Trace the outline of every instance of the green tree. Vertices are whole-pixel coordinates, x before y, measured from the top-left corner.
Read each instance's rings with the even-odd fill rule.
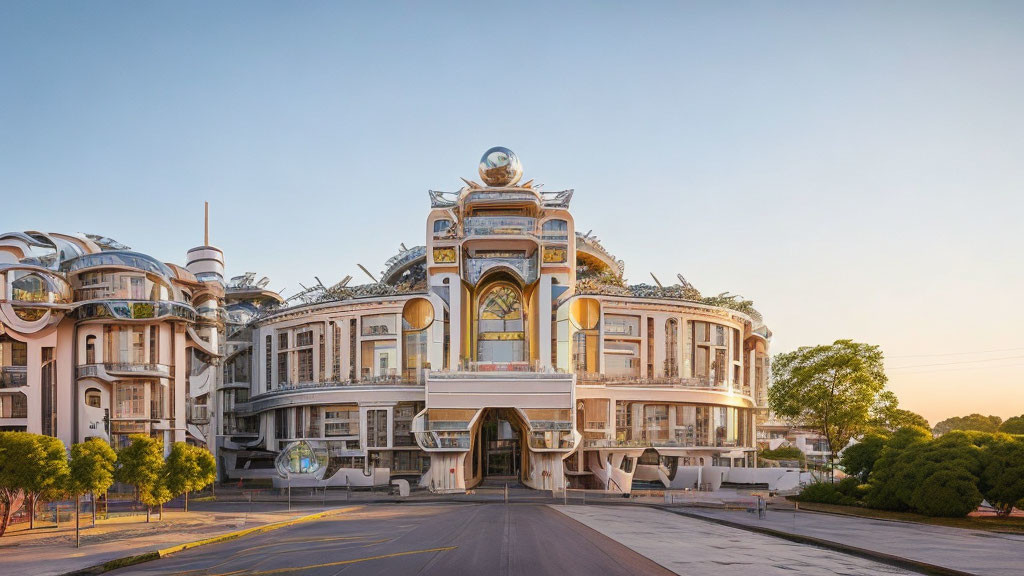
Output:
[[[216,465],[213,456],[205,449],[182,442],[175,442],[172,447],[166,461],[166,470],[167,488],[173,496],[184,493],[185,497],[185,511],[188,512],[188,495],[190,491],[200,490],[214,481],[216,477]]]
[[[879,393],[871,410],[872,414],[870,426],[880,433],[893,432],[899,429],[913,426],[930,430],[931,426],[923,416],[911,411],[899,408],[899,403],[895,394],[887,389]]]
[[[34,520],[36,504],[40,499],[49,500],[57,498],[64,493],[67,485],[68,471],[67,451],[63,441],[57,438],[38,434],[28,434],[34,447],[28,458],[19,463],[25,470],[25,483],[23,487],[26,496],[29,501],[30,521],[30,527],[34,529]]]
[[[0,432],[0,536],[3,536],[10,522],[12,514],[21,506],[24,500],[26,486],[30,483],[28,467],[23,464],[29,461],[35,456],[36,444],[32,434],[24,432]]]
[[[1017,435],[1024,435],[1024,415],[1010,417],[1000,425],[999,432]]]
[[[992,444],[987,447],[985,466],[981,476],[981,490],[986,500],[996,509],[999,516],[1009,516],[1015,506],[1024,508],[1024,441],[1000,434]]]
[[[117,456],[113,449],[105,442],[97,438],[92,438],[81,443],[74,444],[71,449],[70,472],[70,492],[77,496],[88,492],[92,501],[92,526],[96,525],[96,495],[106,491],[113,483]]]
[[[149,522],[151,509],[155,506],[159,506],[159,519],[162,521],[163,504],[170,500],[172,495],[166,484],[166,478],[161,474],[155,483],[151,484],[140,490],[139,497],[141,502],[147,506],[147,522]]]
[[[776,415],[816,431],[828,442],[832,462],[836,461],[836,455],[852,438],[860,436],[869,428],[872,409],[878,401],[887,380],[884,370],[883,356],[880,347],[846,340],[838,340],[832,344],[813,347],[802,347],[796,351],[775,356],[772,363],[773,384],[769,391],[769,405]]]
[[[879,459],[888,439],[887,437],[877,433],[869,433],[862,438],[857,443],[847,447],[843,452],[840,463],[846,473],[852,476],[856,476],[862,483],[866,483],[875,463]]]
[[[890,510],[906,510],[910,508],[909,502],[910,494],[904,490],[908,483],[907,479],[912,471],[907,453],[913,446],[931,441],[933,436],[926,430],[915,428],[904,428],[897,431],[887,439],[879,457],[874,461],[869,478],[870,489],[864,501],[869,507]]]
[[[932,441],[924,430],[905,429],[898,432],[882,451],[882,455],[875,464],[870,479],[870,490],[865,499],[866,504],[871,507],[898,510],[913,510],[925,514],[939,516],[962,516],[975,509],[980,502],[979,477],[983,471],[988,447],[995,442],[994,435],[976,432],[954,431]]]
[[[161,486],[163,480],[164,466],[162,443],[158,440],[142,435],[131,435],[130,444],[121,449],[117,455],[117,467],[115,471],[115,480],[133,486],[136,492],[136,499],[147,506],[147,522],[149,522],[153,505],[160,504],[159,497],[163,495],[160,489],[167,490]]]
[[[952,417],[937,423],[933,429],[934,433],[939,436],[956,430],[986,432],[991,433],[998,432],[1003,420],[999,417],[994,415],[986,416],[975,413],[962,417]]]

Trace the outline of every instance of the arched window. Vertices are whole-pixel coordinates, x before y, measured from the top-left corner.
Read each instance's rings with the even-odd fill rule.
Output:
[[[14,280],[11,284],[12,299],[24,302],[50,302],[50,293],[47,282],[37,274],[31,273]]]
[[[88,388],[85,393],[85,397],[86,405],[91,407],[100,408],[101,406],[101,391],[96,388]]]
[[[550,240],[567,239],[568,235],[568,225],[566,220],[556,219],[545,221],[542,226],[542,234],[545,239]]]
[[[517,288],[508,283],[500,282],[492,285],[483,292],[479,300],[478,317],[478,361],[483,362],[525,362],[525,329],[521,295]]]
[[[666,377],[678,377],[679,373],[678,360],[678,347],[679,327],[677,319],[671,317],[666,323],[666,335],[665,344],[666,348],[665,373]]]

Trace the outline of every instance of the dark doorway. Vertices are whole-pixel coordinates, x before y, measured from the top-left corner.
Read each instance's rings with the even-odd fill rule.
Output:
[[[481,431],[483,454],[484,476],[490,478],[518,479],[520,475],[521,451],[521,432],[517,424],[517,420],[506,408],[497,410],[489,410],[483,423]]]

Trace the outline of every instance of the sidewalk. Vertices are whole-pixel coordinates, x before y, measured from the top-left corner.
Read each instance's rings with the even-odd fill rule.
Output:
[[[163,521],[158,521],[155,513],[150,524],[145,523],[145,516],[119,517],[97,523],[96,528],[87,528],[90,516],[82,515],[81,548],[75,548],[75,534],[73,522],[62,524],[60,529],[40,528],[38,521],[36,530],[19,530],[7,533],[0,541],[0,576],[42,576],[57,575],[82,569],[116,559],[212,537],[236,531],[294,519],[325,510],[320,506],[296,505],[289,513],[282,504],[253,504],[249,512],[250,506],[219,506],[215,503],[198,503],[187,512],[165,510]]]
[[[969,574],[1000,576],[1015,576],[1021,574],[1024,563],[1024,535],[997,533],[912,523],[872,519],[813,512],[769,510],[765,519],[759,520],[755,514],[740,511],[700,508],[658,506],[662,509],[693,518],[704,518],[730,525],[818,539],[823,541],[932,565]]]

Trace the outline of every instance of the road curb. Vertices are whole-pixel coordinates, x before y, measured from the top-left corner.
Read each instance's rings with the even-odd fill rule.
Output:
[[[923,573],[944,576],[978,576],[975,574],[907,558],[849,545],[829,540],[787,532],[770,528],[751,525],[689,512],[666,506],[653,504],[646,504],[650,507],[686,517],[705,521],[733,528],[776,537],[799,543],[812,545],[880,562],[897,567]]]
[[[250,535],[263,533],[298,524],[315,520],[352,510],[358,506],[346,506],[346,507],[320,512],[288,520],[280,521],[227,533],[200,540],[185,543],[111,560],[85,568],[65,573],[61,576],[87,576],[100,574],[121,568],[159,559],[177,552],[206,545],[228,541]]]

